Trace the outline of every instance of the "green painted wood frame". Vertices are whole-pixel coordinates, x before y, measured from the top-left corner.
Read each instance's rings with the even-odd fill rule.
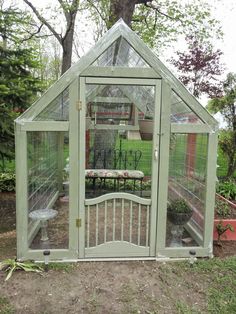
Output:
[[[85,173],[85,119],[86,101],[85,93],[86,83],[93,84],[103,84],[107,85],[111,84],[132,85],[147,85],[155,86],[155,109],[154,118],[155,120],[153,134],[152,167],[152,178],[158,178],[159,164],[159,158],[155,159],[155,151],[161,152],[160,144],[160,140],[158,135],[160,132],[161,108],[161,80],[157,79],[114,78],[84,77],[80,77],[80,100],[82,103],[82,107],[79,113],[79,122],[78,122],[80,134],[78,134],[79,152],[84,152],[84,153],[79,155],[79,167],[78,171],[82,174]],[[85,177],[81,174],[79,181],[78,191],[79,205],[79,216],[81,219],[81,226],[79,229],[79,258],[85,258]],[[153,179],[152,184],[151,193],[152,205],[150,221],[150,256],[155,256],[156,252],[156,231],[157,209],[157,202],[158,180]],[[105,251],[103,257],[107,257]]]

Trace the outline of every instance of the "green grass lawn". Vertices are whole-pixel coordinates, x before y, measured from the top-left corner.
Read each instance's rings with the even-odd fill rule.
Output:
[[[149,176],[151,175],[152,163],[152,141],[134,140],[121,139],[121,144],[119,140],[116,144],[116,149],[119,149],[121,146],[121,150],[130,151],[140,151],[141,153],[141,158],[138,164],[137,170],[139,170],[143,172],[145,176]],[[132,162],[131,164],[127,166],[127,169],[132,170]]]
[[[152,146],[152,141],[133,140],[121,139],[121,149],[129,151],[130,150],[141,150],[142,156],[138,164],[138,168],[136,169],[143,171],[146,176],[151,175]],[[184,135],[180,135],[174,140],[175,142],[174,147],[172,151],[173,153],[170,157],[170,164],[177,170],[183,170],[183,165],[186,159],[186,140],[184,140]],[[207,153],[205,145],[207,141],[207,136],[197,136],[197,152],[195,162],[196,167],[196,171],[200,173],[204,172],[206,161]],[[218,158],[217,163],[219,166],[217,169],[217,177],[225,177],[227,172],[227,159],[224,155],[221,149],[219,147],[218,152]],[[15,171],[15,160],[11,161],[5,161],[5,167],[6,171]],[[67,143],[64,147],[64,158],[66,164],[66,159],[69,155],[69,146]],[[120,141],[118,138],[116,144],[116,149],[120,149]],[[128,169],[132,169],[132,165],[128,165]],[[236,171],[234,176],[236,177]]]

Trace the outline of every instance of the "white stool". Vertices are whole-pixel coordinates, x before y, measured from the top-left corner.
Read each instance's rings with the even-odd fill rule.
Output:
[[[48,220],[51,219],[52,219],[57,216],[58,212],[57,210],[51,209],[37,209],[39,210],[35,210],[29,213],[29,217],[33,220],[38,221],[36,220],[41,221],[41,241],[46,241],[50,238],[48,238],[47,230]]]

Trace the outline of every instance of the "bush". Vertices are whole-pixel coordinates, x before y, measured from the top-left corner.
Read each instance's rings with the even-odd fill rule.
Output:
[[[232,181],[224,181],[226,182],[221,182],[218,184],[217,191],[218,193],[227,199],[231,200],[235,200],[236,198],[236,184]]]
[[[168,210],[169,212],[180,213],[191,213],[192,211],[192,210],[189,205],[188,205],[184,199],[177,199],[173,201],[171,201],[171,202],[168,206]]]
[[[224,218],[226,218],[230,216],[231,214],[231,208],[225,201],[221,200],[216,200],[215,207],[217,215],[218,216]]]
[[[15,191],[15,174],[13,173],[0,173],[0,192],[11,192]]]

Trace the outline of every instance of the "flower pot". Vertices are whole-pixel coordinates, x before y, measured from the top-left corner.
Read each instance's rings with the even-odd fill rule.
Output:
[[[143,140],[152,140],[153,136],[153,120],[147,119],[143,119],[145,120],[139,120],[139,128],[142,141]]]
[[[190,219],[191,218],[193,213],[192,211],[187,213],[177,213],[173,211],[167,211],[167,216],[170,222],[174,224],[175,225],[183,225],[187,223]]]

